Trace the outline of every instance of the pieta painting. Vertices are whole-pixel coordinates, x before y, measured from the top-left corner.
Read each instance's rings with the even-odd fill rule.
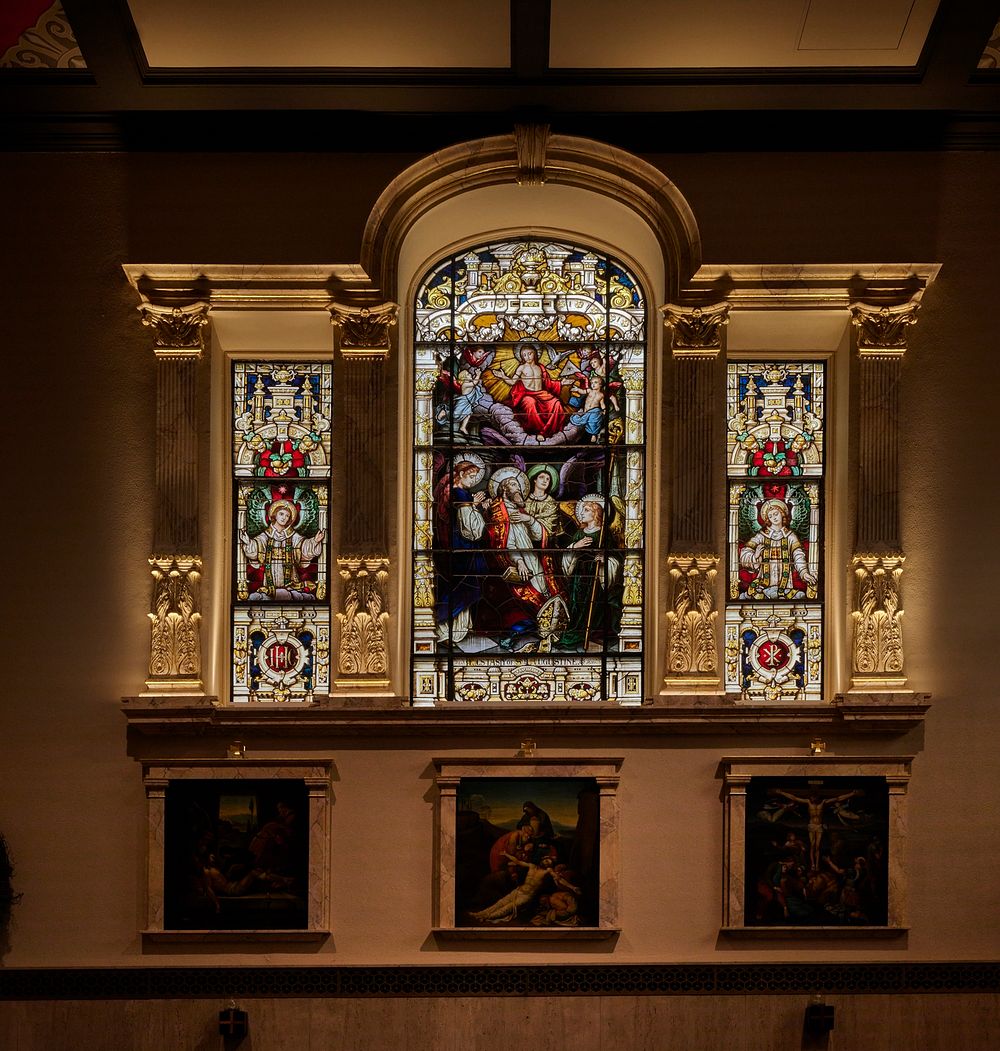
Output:
[[[594,779],[467,779],[459,787],[455,833],[456,915],[459,926],[476,926],[595,927],[598,923],[599,823],[600,798]]]
[[[164,905],[165,927],[177,930],[294,930],[308,927],[309,815],[307,790],[302,780],[231,780],[182,780],[169,783],[165,806]]]
[[[616,796],[621,759],[559,758],[544,759],[514,758],[437,759],[439,861],[436,935],[448,938],[607,938],[617,933],[617,888],[618,828]]]
[[[645,304],[638,282],[626,268],[604,254],[567,244],[525,240],[486,245],[443,261],[424,279],[415,306],[413,629],[413,694],[417,705],[442,701],[604,701],[641,704],[645,435]]]

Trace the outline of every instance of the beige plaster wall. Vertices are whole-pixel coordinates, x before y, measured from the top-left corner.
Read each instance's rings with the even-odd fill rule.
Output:
[[[898,941],[728,944],[720,941],[721,808],[714,769],[721,754],[778,752],[806,741],[728,736],[559,742],[558,753],[622,754],[623,935],[616,946],[516,952],[439,950],[429,938],[432,858],[430,756],[492,752],[496,742],[422,739],[330,742],[338,774],[333,815],[333,939],[317,952],[255,954],[252,962],[453,962],[996,959],[1000,950],[998,807],[1000,731],[993,660],[1000,641],[994,610],[1000,563],[996,524],[995,329],[1000,154],[685,156],[652,157],[688,197],[702,229],[705,262],[943,262],[940,278],[927,294],[906,362],[902,437],[905,639],[912,685],[935,696],[925,727],[900,737],[830,738],[835,752],[917,754],[910,791],[910,935]],[[127,756],[119,697],[140,690],[147,662],[153,385],[151,352],[119,265],[123,262],[338,262],[355,260],[366,213],[388,180],[415,158],[385,154],[370,156],[34,155],[4,160],[9,199],[2,276],[8,501],[3,549],[9,562],[2,635],[3,700],[0,704],[0,827],[11,847],[19,892],[4,965],[46,966],[240,961],[248,955],[180,949],[141,953],[144,805],[138,765]],[[212,754],[213,742],[191,742],[191,753]]]

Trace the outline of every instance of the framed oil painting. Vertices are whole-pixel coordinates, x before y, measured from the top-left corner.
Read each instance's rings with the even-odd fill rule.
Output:
[[[225,763],[213,760],[165,766],[147,763],[145,773],[150,829],[148,877],[147,934],[152,940],[230,939],[311,940],[327,936],[328,891],[327,882],[329,764],[291,761],[262,762],[237,759]]]
[[[603,938],[617,934],[617,811],[618,759],[480,759],[437,759],[439,796],[437,934],[447,938]]]
[[[879,933],[905,930],[905,888],[903,858],[905,839],[905,793],[910,771],[910,758],[817,756],[804,758],[766,757],[723,760],[726,843],[724,929],[728,932],[786,934],[797,931]]]

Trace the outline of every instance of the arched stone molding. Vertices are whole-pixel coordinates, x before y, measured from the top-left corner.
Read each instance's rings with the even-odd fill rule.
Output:
[[[545,127],[529,126],[509,134],[450,146],[418,161],[395,178],[377,200],[363,234],[361,264],[386,297],[392,298],[398,282],[398,261],[402,244],[417,220],[448,199],[481,187],[515,183],[567,185],[607,196],[625,205],[644,221],[658,241],[664,260],[664,288],[650,291],[672,302],[701,263],[701,242],[694,214],[678,188],[659,170],[633,154],[593,140],[563,135],[550,135]]]

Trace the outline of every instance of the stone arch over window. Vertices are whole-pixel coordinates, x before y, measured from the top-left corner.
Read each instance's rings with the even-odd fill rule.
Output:
[[[411,537],[423,544],[420,530],[432,532],[435,491],[443,486],[444,458],[452,465],[457,445],[434,449],[434,413],[447,419],[452,438],[463,425],[452,413],[457,402],[460,416],[476,385],[472,374],[459,379],[457,341],[432,334],[427,290],[461,269],[464,282],[468,265],[478,272],[472,280],[500,281],[525,265],[520,256],[537,252],[548,279],[565,264],[584,297],[587,284],[607,282],[611,270],[635,288],[636,315],[642,317],[640,342],[622,330],[615,339],[643,349],[633,351],[641,370],[605,344],[606,321],[575,333],[579,345],[600,329],[601,371],[618,370],[603,398],[610,432],[594,416],[593,434],[568,421],[573,414],[582,419],[587,392],[573,394],[568,361],[580,375],[579,347],[573,350],[570,329],[557,333],[556,309],[546,335],[567,345],[535,353],[547,375],[554,360],[567,386],[558,411],[545,421],[531,417],[532,397],[508,410],[517,442],[560,441],[564,426],[593,449],[621,437],[621,456],[608,456],[601,479],[592,485],[615,511],[613,498],[624,500],[626,475],[654,477],[659,455],[660,325],[653,323],[661,301],[684,283],[698,263],[700,248],[694,215],[675,186],[647,163],[598,143],[562,136],[532,138],[532,129],[521,129],[514,135],[450,148],[412,166],[386,189],[372,213],[363,244],[363,266],[399,303],[399,400],[397,541],[389,559],[399,568],[397,641],[394,676],[417,705],[466,698],[453,689],[455,658],[467,643],[454,637],[458,628],[443,616],[434,621],[426,605],[440,576],[442,551],[414,556]],[[628,672],[609,676],[603,643],[597,658],[600,665],[579,699],[641,704],[644,686],[662,672],[649,654],[657,631],[656,566],[644,561],[644,547],[658,542],[659,486],[649,485],[647,493],[633,498],[632,557],[607,558],[620,575],[618,598],[627,598],[623,630],[632,656]],[[510,394],[520,362],[511,355],[532,341],[528,330],[498,327],[490,338],[506,344],[497,363],[508,376],[507,391],[483,392],[497,404]],[[556,624],[575,615],[565,589],[572,584],[571,557],[556,551],[545,598],[556,598]],[[567,678],[562,675],[558,683],[522,699],[566,701]],[[560,542],[569,543],[575,527],[573,512],[559,511]],[[441,403],[442,347],[453,385],[451,403]],[[625,432],[627,399],[645,415],[629,439]],[[522,637],[493,632],[493,642],[521,650]],[[501,560],[485,551],[479,570],[492,577]],[[607,294],[592,299],[591,310],[613,309]],[[500,700],[501,687],[496,670],[486,688]],[[487,500],[497,501],[486,477],[477,483]],[[615,526],[623,531],[628,522],[624,502]],[[521,472],[526,478],[543,463],[525,463]],[[584,628],[583,649],[598,649]],[[538,638],[525,643],[536,662]],[[506,453],[525,459],[523,446]],[[570,637],[564,632],[550,632],[550,640]],[[481,340],[476,353],[492,353]],[[497,439],[499,443],[515,441],[507,434]],[[628,395],[626,381],[638,387]],[[605,536],[605,549],[615,542]],[[462,383],[469,388],[463,400]]]

